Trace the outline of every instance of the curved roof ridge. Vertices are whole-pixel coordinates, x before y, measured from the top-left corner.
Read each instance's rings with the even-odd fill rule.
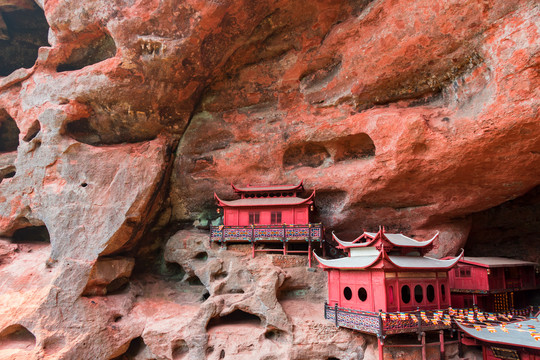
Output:
[[[365,247],[370,245],[375,241],[375,237],[372,237],[366,233],[365,232],[352,241],[351,242],[347,242],[340,239],[336,236],[334,232],[332,232],[332,235],[334,239],[341,246],[345,248],[356,247]],[[365,235],[372,238],[370,239],[372,240],[366,242],[360,243],[355,242],[359,240]]]
[[[351,269],[362,269],[370,267],[376,263],[381,257],[381,252],[377,255],[370,256],[352,257],[346,257],[335,259],[324,259],[320,257],[313,250],[313,254],[319,263],[322,268],[328,268]]]
[[[451,259],[447,259],[443,260],[424,256],[398,256],[386,255],[385,257],[390,263],[399,268],[430,268],[445,269],[449,269],[456,265],[459,260],[463,257],[464,251],[465,250],[461,249],[461,253],[456,257]],[[423,262],[425,264],[420,264]]]
[[[214,197],[217,201],[219,206],[239,207],[248,206],[271,206],[294,205],[299,205],[311,202],[315,194],[314,190],[311,195],[307,198],[291,197],[278,197],[252,198],[232,200],[229,201],[220,199],[214,192]]]
[[[246,192],[269,191],[287,191],[298,190],[303,187],[303,179],[296,185],[266,185],[254,186],[248,185],[244,187],[236,186],[232,183],[230,184],[235,192]]]
[[[417,240],[404,235],[400,233],[387,233],[383,232],[384,237],[392,244],[396,246],[403,247],[425,247],[431,245],[435,239],[439,236],[439,231],[438,230],[434,236],[431,239],[422,241]]]

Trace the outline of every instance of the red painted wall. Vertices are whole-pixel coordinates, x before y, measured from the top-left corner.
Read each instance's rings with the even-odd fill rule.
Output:
[[[465,289],[488,290],[489,288],[489,284],[487,272],[487,269],[475,266],[464,264],[457,263],[459,264],[450,272],[450,284],[451,288],[456,289]],[[465,270],[466,269],[470,269],[470,276],[465,277],[461,276],[456,276],[462,271],[461,269]]]
[[[301,205],[303,206],[291,207],[264,207],[250,208],[246,207],[232,208],[224,208],[224,225],[229,226],[249,226],[249,212],[259,212],[259,225],[271,225],[271,213],[280,211],[282,215],[282,224],[299,224],[301,225],[309,223],[309,205]]]
[[[450,284],[453,289],[488,290],[500,290],[509,288],[530,289],[535,288],[535,272],[533,266],[508,267],[504,268],[490,268],[490,276],[487,273],[489,269],[477,266],[464,264],[459,264],[456,268],[450,272]],[[461,269],[470,268],[470,277],[457,276]]]
[[[382,271],[342,271],[333,269],[329,271],[328,281],[329,279],[328,289],[329,293],[328,297],[330,305],[338,304],[338,306],[359,310],[368,311],[377,311],[381,309],[385,310],[385,305],[384,280]],[[360,299],[359,289],[364,289],[366,296],[365,300]],[[345,289],[350,289],[350,299],[347,299]]]
[[[405,311],[413,311],[417,309],[430,310],[447,308],[451,305],[448,277],[430,278],[386,278],[383,270],[365,271],[350,271],[331,269],[328,273],[328,301],[331,306],[337,304],[341,307],[374,312],[381,310],[386,312]],[[411,289],[410,300],[406,303],[401,295],[401,288],[406,285]],[[422,289],[422,298],[420,302],[416,301],[414,291],[418,284]],[[427,290],[429,285],[433,286],[433,301],[428,301]],[[361,288],[365,289],[367,296],[366,300],[362,301],[358,292]],[[351,299],[347,299],[346,287],[350,289]],[[444,285],[444,297],[441,293],[441,285]]]

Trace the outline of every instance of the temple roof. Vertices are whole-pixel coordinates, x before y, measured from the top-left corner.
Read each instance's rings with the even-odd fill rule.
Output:
[[[382,252],[378,255],[345,257],[337,259],[324,259],[314,254],[316,259],[317,259],[323,268],[333,268],[346,270],[365,269],[374,265],[380,259],[384,259],[397,268],[406,269],[435,269],[440,270],[452,268],[460,259],[463,254],[463,250],[460,255],[452,259],[444,260],[421,256],[396,256],[386,255]]]
[[[381,234],[389,243],[397,247],[416,247],[422,248],[427,246],[431,244],[436,238],[440,234],[437,232],[431,239],[423,241],[419,241],[408,237],[402,234],[397,234],[387,233],[382,230],[377,233],[365,232],[354,240],[350,242],[346,242],[341,240],[332,232],[333,237],[338,243],[340,247],[344,248],[365,247],[373,245],[378,239],[377,235]],[[364,238],[366,242],[357,242]]]
[[[490,325],[489,327],[481,326],[474,327],[473,325],[468,326],[467,324],[456,320],[456,322],[460,329],[468,335],[479,340],[490,343],[511,345],[517,347],[523,347],[535,349],[540,349],[540,341],[536,340],[530,333],[530,325],[534,331],[534,328],[538,329],[540,326],[537,318],[523,321],[508,323],[504,326],[508,332],[503,331],[501,325]]]
[[[246,207],[269,206],[284,206],[299,205],[307,203],[312,203],[312,200],[315,194],[315,190],[309,198],[289,197],[275,197],[253,198],[248,198],[228,201],[222,200],[215,194],[213,195],[217,201],[219,206],[238,207]]]
[[[250,192],[272,192],[281,191],[279,192],[288,191],[303,191],[303,180],[301,180],[299,184],[295,185],[280,185],[258,186],[254,186],[248,185],[245,187],[238,187],[231,183],[231,185],[235,192],[241,193]]]
[[[464,257],[460,262],[472,265],[476,265],[481,267],[490,268],[502,267],[515,266],[534,266],[538,265],[537,263],[507,258],[497,257]]]

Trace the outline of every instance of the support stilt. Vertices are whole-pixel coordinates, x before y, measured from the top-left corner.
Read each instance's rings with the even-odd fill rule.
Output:
[[[422,332],[421,335],[421,342],[422,360],[427,360],[426,343],[426,336],[425,332]]]
[[[255,258],[255,243],[256,242],[252,241],[252,258]]]
[[[384,345],[383,341],[384,341],[381,336],[377,336],[378,342],[378,346],[379,360],[384,360]]]
[[[287,249],[288,245],[286,241],[284,241],[283,244],[283,254],[286,255],[287,255]]]
[[[445,356],[445,351],[444,336],[444,332],[445,331],[441,330],[439,332],[440,351],[440,360],[444,360]]]
[[[308,264],[310,268],[312,263],[311,259],[312,261],[311,246],[311,241],[309,238],[308,243]]]

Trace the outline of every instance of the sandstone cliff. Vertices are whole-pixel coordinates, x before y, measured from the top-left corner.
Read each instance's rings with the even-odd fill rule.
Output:
[[[376,352],[374,339],[334,326],[323,319],[322,308],[326,295],[325,274],[318,269],[306,269],[304,257],[260,256],[252,260],[243,246],[225,250],[208,244],[207,224],[216,219],[213,191],[232,198],[229,183],[285,184],[303,179],[307,189],[317,189],[317,219],[345,239],[385,224],[389,230],[422,236],[442,231],[432,255],[445,256],[464,246],[470,255],[503,255],[538,261],[540,158],[540,7],[537,1],[474,0],[437,2],[426,0],[205,1],[145,0],[4,0],[0,6],[0,359],[372,359]]]

